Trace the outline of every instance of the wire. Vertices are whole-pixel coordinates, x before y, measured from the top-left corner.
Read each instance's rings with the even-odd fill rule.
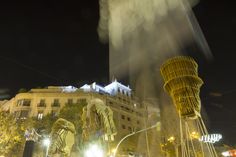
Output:
[[[0,56],[0,58],[2,58],[4,60],[8,61],[8,63],[13,63],[18,65],[24,68],[38,73],[48,78],[55,80],[55,81],[59,81],[58,77],[53,76],[49,74],[36,69],[36,68],[29,66],[18,61],[14,59],[8,57],[2,56]]]

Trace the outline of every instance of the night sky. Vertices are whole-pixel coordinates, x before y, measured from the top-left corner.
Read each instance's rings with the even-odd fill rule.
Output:
[[[44,87],[50,85],[70,85],[79,86],[85,83],[91,83],[95,81],[101,84],[107,84],[109,80],[109,75],[108,46],[99,42],[97,31],[97,26],[99,18],[99,8],[97,0],[57,1],[55,0],[42,0],[30,2],[25,1],[11,2],[0,2],[0,69],[1,73],[0,84],[0,89],[9,89],[9,94],[13,95],[21,88],[25,88]],[[201,91],[202,103],[205,107],[209,117],[211,131],[222,133],[224,137],[224,142],[230,144],[236,144],[236,138],[234,135],[236,128],[236,120],[235,116],[236,106],[235,102],[236,94],[236,59],[235,61],[236,53],[235,41],[236,33],[236,14],[233,1],[227,0],[203,0],[193,9],[214,57],[210,62],[204,59],[198,59],[200,75],[205,83]]]

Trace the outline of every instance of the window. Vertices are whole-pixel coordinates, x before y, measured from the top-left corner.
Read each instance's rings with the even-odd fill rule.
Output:
[[[59,103],[59,99],[54,99],[54,103]]]
[[[127,107],[124,108],[128,111],[129,111],[131,110]]]
[[[26,119],[28,117],[29,111],[27,110],[22,110],[20,113],[20,118],[22,119]]]
[[[39,111],[38,114],[37,118],[38,116],[38,120],[42,120],[43,116],[43,111]]]
[[[73,99],[68,99],[67,105],[68,104],[73,104]]]
[[[45,107],[46,106],[45,99],[41,99],[38,105],[38,107]]]
[[[87,103],[86,99],[78,99],[77,102],[79,104],[86,104]]]
[[[23,102],[22,100],[17,100],[17,106],[21,106]]]
[[[120,116],[122,117],[120,118],[125,119],[125,116],[123,115]]]
[[[21,99],[17,101],[17,106],[30,106],[31,102],[31,100],[29,99]]]
[[[121,106],[121,109],[128,111],[129,111],[131,110],[127,107],[123,106]]]
[[[52,107],[59,107],[60,106],[59,99],[54,99],[53,104],[52,102]]]
[[[45,99],[41,99],[40,102],[40,103],[44,104],[45,103]]]
[[[24,99],[23,102],[23,106],[30,106],[31,100],[29,99]]]
[[[140,124],[140,121],[137,121],[137,124]]]
[[[131,133],[132,131],[132,129],[129,125],[128,129]]]
[[[109,100],[107,104],[112,107],[116,107],[117,109],[117,105],[115,105],[115,102],[110,101]]]
[[[127,117],[127,120],[130,121],[131,121],[130,117]]]
[[[126,126],[122,124],[122,129],[126,129]]]

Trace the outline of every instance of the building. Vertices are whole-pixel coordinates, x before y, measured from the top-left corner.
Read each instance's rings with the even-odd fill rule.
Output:
[[[114,120],[118,133],[115,138],[115,142],[111,145],[115,146],[118,141],[128,134],[134,131],[140,130],[147,127],[147,122],[149,110],[145,104],[149,103],[142,103],[133,95],[132,91],[129,87],[122,84],[115,80],[108,85],[104,87],[94,83],[90,85],[86,84],[79,88],[68,86],[61,87],[57,86],[49,86],[43,89],[32,89],[28,92],[22,93],[17,94],[16,96],[6,103],[10,113],[15,114],[15,116],[19,118],[24,119],[28,117],[36,117],[39,119],[43,119],[44,116],[50,113],[56,116],[59,112],[61,108],[67,104],[73,104],[81,102],[85,102],[89,103],[90,100],[94,98],[98,98],[105,102],[105,104],[111,108],[113,112]],[[135,151],[138,142],[130,137],[130,140],[126,140],[119,150],[119,152]],[[146,154],[146,146],[141,153]],[[147,140],[141,140],[145,142],[147,146]],[[143,148],[143,142],[141,147]]]

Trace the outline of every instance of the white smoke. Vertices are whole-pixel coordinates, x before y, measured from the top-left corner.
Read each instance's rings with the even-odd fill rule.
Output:
[[[159,103],[164,99],[169,99],[163,97],[162,88],[163,83],[160,76],[159,69],[160,66],[166,58],[181,54],[185,47],[193,43],[197,44],[206,57],[211,57],[210,51],[204,37],[192,11],[192,7],[196,4],[197,0],[115,0],[100,0],[100,19],[98,29],[100,39],[104,42],[109,42],[109,60],[110,78],[115,77],[118,79],[129,78],[129,83],[139,97],[143,100],[150,98],[159,99]],[[162,110],[161,116],[162,120],[169,119],[170,114],[173,120],[172,123],[177,124],[177,118],[178,119],[172,104],[168,105],[172,110],[168,109],[168,111]],[[176,129],[171,129],[169,135],[176,131],[177,127],[173,127]],[[170,127],[167,123],[163,123],[169,126],[163,126],[164,129]],[[163,109],[165,104],[161,104],[161,109]],[[170,101],[163,101],[164,103],[168,103]]]
[[[110,50],[110,75],[117,77],[123,76],[128,73],[123,69],[135,70],[141,67],[140,63],[147,57],[144,56],[154,57],[160,60],[164,57],[173,55],[182,51],[185,46],[191,43],[196,42],[208,58],[210,55],[209,49],[190,7],[196,4],[196,0],[187,1],[185,0],[100,0],[100,18],[98,31],[101,41],[105,42],[105,41],[109,42]],[[153,60],[152,62],[148,61],[151,64],[157,60]],[[133,64],[133,68],[129,67]]]

